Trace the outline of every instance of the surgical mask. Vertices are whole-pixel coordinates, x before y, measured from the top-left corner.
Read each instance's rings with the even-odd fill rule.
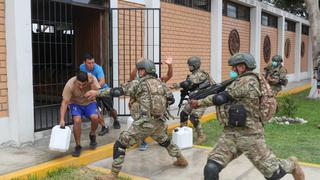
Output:
[[[272,61],[272,65],[273,67],[277,67],[278,65],[278,63],[274,61]]]
[[[238,75],[238,73],[234,71],[230,71],[229,75],[231,79],[232,78],[236,78]]]
[[[140,80],[140,77],[138,71],[136,73],[136,80]]]

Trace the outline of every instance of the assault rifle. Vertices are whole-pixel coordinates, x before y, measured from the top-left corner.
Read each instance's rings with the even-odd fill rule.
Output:
[[[198,89],[204,89],[210,86],[210,83],[207,81],[204,82],[200,84],[191,84],[193,83],[187,80],[185,81],[184,81],[180,83],[180,87],[182,88],[180,91],[180,102],[179,102],[177,115],[179,115],[180,110],[183,102],[184,100],[188,100],[189,99],[185,97],[188,96],[189,96],[190,93],[197,90]]]
[[[236,78],[232,78],[227,80],[226,80],[220,83],[209,86],[203,89],[200,89],[189,95],[189,99],[191,100],[193,99],[197,100],[205,98],[210,95],[219,93],[220,92],[224,91],[226,87],[232,83]]]

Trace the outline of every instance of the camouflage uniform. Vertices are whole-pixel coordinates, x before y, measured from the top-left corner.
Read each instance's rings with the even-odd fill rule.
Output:
[[[205,136],[203,130],[201,126],[200,119],[203,115],[206,109],[207,108],[202,108],[194,109],[191,107],[189,103],[187,103],[184,107],[180,114],[180,126],[187,126],[188,120],[189,118],[193,125],[197,134],[197,140],[196,144],[200,144],[205,140]],[[190,86],[199,85],[203,83],[209,83],[209,78],[207,73],[199,69],[200,65],[197,69],[193,70],[191,74],[187,76],[187,77],[186,81],[191,82]],[[179,83],[174,83],[174,88],[179,89],[177,88],[181,88]],[[197,90],[198,89],[193,89],[195,90],[191,90],[190,94],[191,94]],[[193,58],[198,58],[196,57],[193,57],[189,58],[188,63],[189,65],[189,60]]]
[[[279,160],[266,145],[264,135],[264,130],[263,125],[260,120],[259,109],[259,97],[261,96],[260,83],[256,76],[248,71],[241,75],[233,82],[228,86],[226,88],[225,92],[227,92],[232,100],[219,106],[216,104],[216,109],[218,121],[224,126],[223,134],[219,139],[213,150],[208,154],[208,162],[205,168],[207,168],[210,161],[218,166],[217,174],[231,161],[239,156],[243,153],[255,166],[267,179],[272,179],[273,174],[280,169],[287,173],[291,173],[294,168],[294,162],[290,160]],[[236,105],[242,105],[246,111],[245,126],[239,127],[229,125],[229,114],[231,106],[235,106]],[[214,105],[213,98],[216,95],[212,95],[198,101],[198,105],[201,107],[206,107]]]
[[[241,76],[225,89],[235,101],[216,107],[217,115],[219,121],[224,127],[223,135],[219,139],[214,149],[209,154],[208,158],[217,162],[224,167],[231,161],[243,153],[247,156],[250,160],[259,170],[265,177],[271,177],[274,172],[279,169],[279,165],[286,173],[291,173],[294,167],[292,161],[286,160],[278,160],[276,157],[266,145],[264,137],[264,131],[263,126],[259,119],[259,98],[261,94],[258,80],[255,76],[242,74],[244,75]],[[247,112],[246,125],[245,127],[232,127],[228,126],[228,111],[231,104],[240,104],[244,105]],[[212,106],[212,95],[199,101],[199,106]]]
[[[279,65],[275,67],[270,64],[269,63],[267,67],[264,68],[265,79],[266,77],[266,80],[268,76],[271,76],[271,80],[268,80],[268,82],[272,89],[275,96],[282,90],[282,86],[281,82],[283,81],[287,81],[286,74],[287,76],[287,71],[285,67],[280,64],[282,62],[278,61]]]
[[[154,108],[150,108],[153,106],[153,102],[157,101],[158,102],[163,100],[167,101],[167,96],[170,96],[170,93],[166,85],[158,79],[153,76],[148,74],[143,77],[139,80],[135,80],[128,83],[122,86],[123,93],[128,96],[132,99],[131,106],[131,116],[133,117],[134,121],[128,129],[121,132],[119,137],[114,146],[113,158],[114,160],[112,166],[112,172],[116,177],[121,169],[125,156],[125,149],[139,143],[147,137],[149,136],[151,137],[162,146],[166,148],[170,156],[175,157],[179,160],[179,158],[184,158],[182,155],[180,150],[177,145],[173,144],[168,136],[167,131],[167,125],[165,124],[166,118],[162,115],[156,116],[152,114]],[[99,92],[97,96],[109,96],[111,93],[109,89]],[[158,99],[154,100],[152,99],[158,96]]]

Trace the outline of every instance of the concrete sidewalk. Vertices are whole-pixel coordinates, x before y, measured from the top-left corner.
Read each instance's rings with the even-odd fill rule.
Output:
[[[43,163],[70,155],[73,149],[74,145],[74,141],[73,136],[71,143],[69,152],[63,153],[53,152],[48,149],[48,147],[50,136],[50,130],[39,133],[36,133],[36,141],[32,144],[27,144],[21,147],[11,147],[10,143],[6,144],[2,144],[0,150],[0,175],[2,175],[22,169],[34,166]],[[113,143],[118,136],[121,130],[111,129],[109,133],[102,137],[98,136],[97,141],[99,146],[105,145],[111,143]],[[82,132],[81,143],[84,150],[88,150],[89,139],[88,137],[90,129],[88,123],[82,127]],[[289,83],[286,89],[290,89],[301,86],[309,84],[311,80],[302,80],[304,81]],[[120,121],[122,126],[122,129],[126,128],[126,117],[120,117]],[[177,108],[172,108],[172,114],[176,115]],[[175,120],[173,121],[168,121],[169,124],[176,123],[180,120]],[[208,112],[212,112],[214,108],[211,108],[206,111]],[[87,151],[90,153],[95,151]]]
[[[152,144],[147,151],[140,151],[136,149],[126,153],[125,163],[123,165],[122,171],[128,174],[131,174],[136,176],[140,176],[154,180],[165,180],[169,179],[182,180],[189,180],[204,179],[203,174],[203,169],[206,163],[207,156],[211,148],[202,147],[196,146],[190,149],[186,149],[182,151],[189,163],[189,166],[185,168],[179,168],[172,165],[175,159],[169,156],[165,148],[163,148],[156,144]],[[220,180],[266,180],[263,176],[246,157],[242,155],[233,161],[224,169],[220,172]],[[320,166],[302,165],[306,176],[306,180],[318,180],[320,177]],[[89,165],[111,169],[112,158],[106,158],[108,159],[101,160]],[[281,180],[293,180],[292,176],[288,174]]]

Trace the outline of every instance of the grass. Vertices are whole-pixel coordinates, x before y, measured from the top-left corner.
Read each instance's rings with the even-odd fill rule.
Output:
[[[95,177],[105,175],[104,173],[90,169],[84,166],[84,167],[77,168],[79,167],[71,167],[59,168],[55,170],[48,172],[47,177],[43,178],[39,178],[33,175],[29,176],[28,179],[29,180],[74,180],[95,180]],[[131,180],[131,178],[129,177],[120,177],[117,179],[122,180]],[[15,178],[14,180],[19,180],[19,178]]]
[[[297,110],[294,115],[297,117],[303,118],[309,122],[305,124],[299,124],[281,125],[273,123],[267,124],[265,128],[265,133],[266,141],[268,145],[276,155],[277,157],[282,158],[286,158],[293,155],[299,158],[300,162],[301,161],[320,164],[320,145],[319,141],[320,137],[320,129],[317,128],[317,126],[320,122],[320,100],[312,100],[306,98],[310,90],[306,90],[294,95],[287,96],[295,101],[297,106]],[[210,122],[203,124],[204,130],[207,136],[207,140],[201,145],[208,146],[213,146],[217,141],[217,140],[222,133],[222,126],[216,121],[210,121]],[[280,111],[277,115],[279,116],[283,115],[283,112]],[[277,99],[283,101],[284,96]]]

